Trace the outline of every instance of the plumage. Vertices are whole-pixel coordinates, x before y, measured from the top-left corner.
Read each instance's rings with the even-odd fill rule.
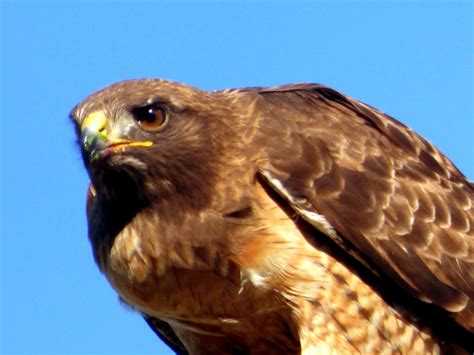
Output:
[[[86,98],[71,113],[91,182],[87,203],[89,236],[98,266],[124,301],[142,314],[152,329],[177,353],[432,353],[474,350],[474,187],[440,151],[406,126],[374,108],[319,84],[305,84],[208,92],[164,80],[144,79],[119,82]]]

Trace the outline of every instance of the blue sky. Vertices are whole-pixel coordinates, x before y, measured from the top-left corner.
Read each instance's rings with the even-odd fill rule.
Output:
[[[86,95],[110,83],[128,78],[159,77],[180,81],[205,89],[247,86],[265,86],[296,82],[320,82],[385,111],[413,128],[440,148],[470,179],[474,178],[473,61],[473,30],[472,5],[470,1],[378,2],[349,1],[339,2],[288,2],[173,2],[105,1],[99,4],[92,2],[2,1],[1,7],[0,183],[0,229],[0,353],[163,353],[167,351],[139,317],[120,305],[114,292],[94,264],[86,234],[84,200],[87,181],[68,116],[69,110]]]

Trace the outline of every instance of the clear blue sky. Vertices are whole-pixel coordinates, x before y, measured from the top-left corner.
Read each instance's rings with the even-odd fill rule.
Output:
[[[473,9],[470,1],[378,2],[349,1],[343,2],[298,2],[289,0],[285,2],[113,2],[1,2],[1,79],[0,150],[1,156],[0,353],[163,353],[167,351],[139,317],[120,305],[115,294],[94,264],[86,234],[84,199],[88,179],[83,167],[68,117],[69,110],[86,95],[110,83],[128,78],[159,77],[180,81],[206,89],[246,86],[263,86],[297,82],[317,82],[326,84],[385,111],[410,126],[433,142],[470,178],[474,179],[473,64]]]

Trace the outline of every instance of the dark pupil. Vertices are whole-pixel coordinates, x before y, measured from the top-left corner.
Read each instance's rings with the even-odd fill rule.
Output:
[[[144,121],[149,122],[147,123],[152,123],[156,121],[157,117],[156,117],[154,108],[148,108],[144,113],[142,119]]]

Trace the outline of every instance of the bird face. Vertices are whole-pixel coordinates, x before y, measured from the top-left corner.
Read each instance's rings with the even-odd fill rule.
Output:
[[[148,147],[153,145],[153,141],[137,141],[115,137],[109,134],[110,129],[104,111],[94,111],[86,117],[81,126],[80,141],[83,152],[86,165],[89,165],[102,158],[102,159],[115,152],[124,150],[131,147]],[[146,126],[159,127],[165,123],[165,116],[161,112],[161,119],[158,114],[154,115],[152,109],[146,109],[150,113],[142,119],[138,116],[137,121],[140,125]]]
[[[71,117],[76,126],[76,131],[84,162],[92,183],[99,194],[121,196],[125,190],[133,187],[134,192],[151,199],[168,195],[178,196],[186,194],[186,200],[193,199],[205,186],[210,184],[224,145],[225,137],[217,136],[211,132],[228,132],[228,126],[215,117],[231,118],[227,111],[231,112],[226,103],[221,103],[214,97],[210,106],[210,94],[190,87],[160,80],[147,79],[122,82],[104,89],[90,96],[73,109]]]

